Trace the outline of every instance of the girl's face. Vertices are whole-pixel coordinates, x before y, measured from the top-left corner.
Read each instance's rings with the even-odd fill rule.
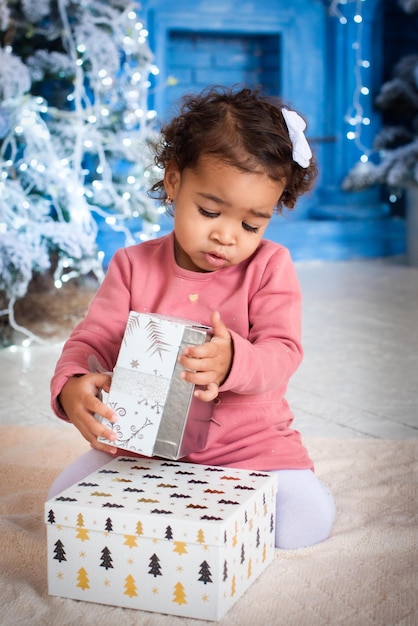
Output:
[[[226,164],[212,156],[206,156],[200,159],[195,169],[186,169],[181,173],[173,163],[166,167],[164,182],[166,193],[175,203],[174,217],[175,249],[176,260],[179,266],[188,270],[203,272],[214,271],[238,264],[252,255],[257,248],[272,216],[275,206],[285,187],[285,181],[278,182],[261,173],[248,173]]]

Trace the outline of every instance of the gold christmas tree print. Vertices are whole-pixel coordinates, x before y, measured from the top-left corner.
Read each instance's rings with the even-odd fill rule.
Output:
[[[250,577],[251,579],[252,571],[252,559],[250,558],[248,562],[247,573],[248,580]]]
[[[82,541],[88,540],[90,539],[89,534],[89,530],[84,528],[84,520],[83,516],[80,512],[77,517],[77,522],[76,524],[78,528],[77,532],[76,537]]]
[[[77,581],[78,581],[77,586],[84,590],[90,588],[88,574],[87,576],[87,571],[82,567],[78,570]]]
[[[185,590],[184,586],[179,582],[174,586],[173,601],[174,602],[178,604],[178,605],[187,604],[187,602]]]
[[[142,535],[143,533],[143,526],[141,521],[138,521],[136,525],[136,534],[138,535]]]
[[[187,553],[187,544],[186,542],[178,541],[174,541],[174,545],[173,552],[176,552],[181,555]]]
[[[127,595],[132,598],[133,597],[138,596],[135,579],[131,576],[133,575],[128,575],[125,579],[125,588],[124,595]]]
[[[232,578],[231,583],[231,596],[234,596],[236,592],[236,581],[235,574]]]
[[[138,547],[137,541],[137,537],[134,535],[124,535],[125,539],[123,546],[124,545],[126,545],[130,547],[128,548]]]
[[[197,533],[197,542],[202,544],[205,543],[205,538],[203,529],[199,529]]]

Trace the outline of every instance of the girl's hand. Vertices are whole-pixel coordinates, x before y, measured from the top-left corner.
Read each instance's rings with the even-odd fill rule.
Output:
[[[182,378],[187,381],[196,385],[206,387],[206,389],[195,389],[195,396],[204,401],[208,402],[214,399],[218,396],[218,388],[224,381],[227,377],[231,368],[233,357],[233,344],[231,335],[221,319],[219,312],[215,311],[211,317],[211,323],[213,334],[211,341],[199,346],[187,347],[178,360],[185,369],[182,373]]]
[[[94,418],[95,413],[112,422],[117,421],[117,415],[100,400],[100,393],[102,389],[109,393],[111,378],[108,374],[100,373],[93,373],[71,378],[64,385],[59,398],[62,407],[68,418],[77,428],[86,440],[90,443],[92,447],[115,455],[118,448],[98,442],[96,437],[100,436],[112,441],[116,441],[117,435],[107,427]]]

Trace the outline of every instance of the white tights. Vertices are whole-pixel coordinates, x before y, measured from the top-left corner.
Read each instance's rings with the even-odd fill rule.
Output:
[[[335,505],[332,495],[311,470],[278,470],[270,473],[277,476],[276,527],[275,543],[277,548],[292,549],[310,546],[323,541],[328,538],[331,532],[335,517]],[[91,449],[67,467],[57,478],[49,490],[48,498],[52,498],[65,489],[84,478],[108,462],[113,457],[107,453]]]

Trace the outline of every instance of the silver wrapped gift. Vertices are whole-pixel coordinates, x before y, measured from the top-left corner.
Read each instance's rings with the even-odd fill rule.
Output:
[[[131,311],[129,316],[112,379],[110,391],[105,401],[118,415],[118,420],[114,425],[101,417],[102,422],[118,434],[117,441],[112,443],[102,437],[98,440],[146,456],[156,456],[169,459],[178,459],[205,447],[213,407],[213,403],[203,402],[194,397],[194,385],[181,379],[182,366],[178,362],[178,358],[186,346],[200,345],[211,339],[210,328],[188,320],[147,313],[145,314]]]

